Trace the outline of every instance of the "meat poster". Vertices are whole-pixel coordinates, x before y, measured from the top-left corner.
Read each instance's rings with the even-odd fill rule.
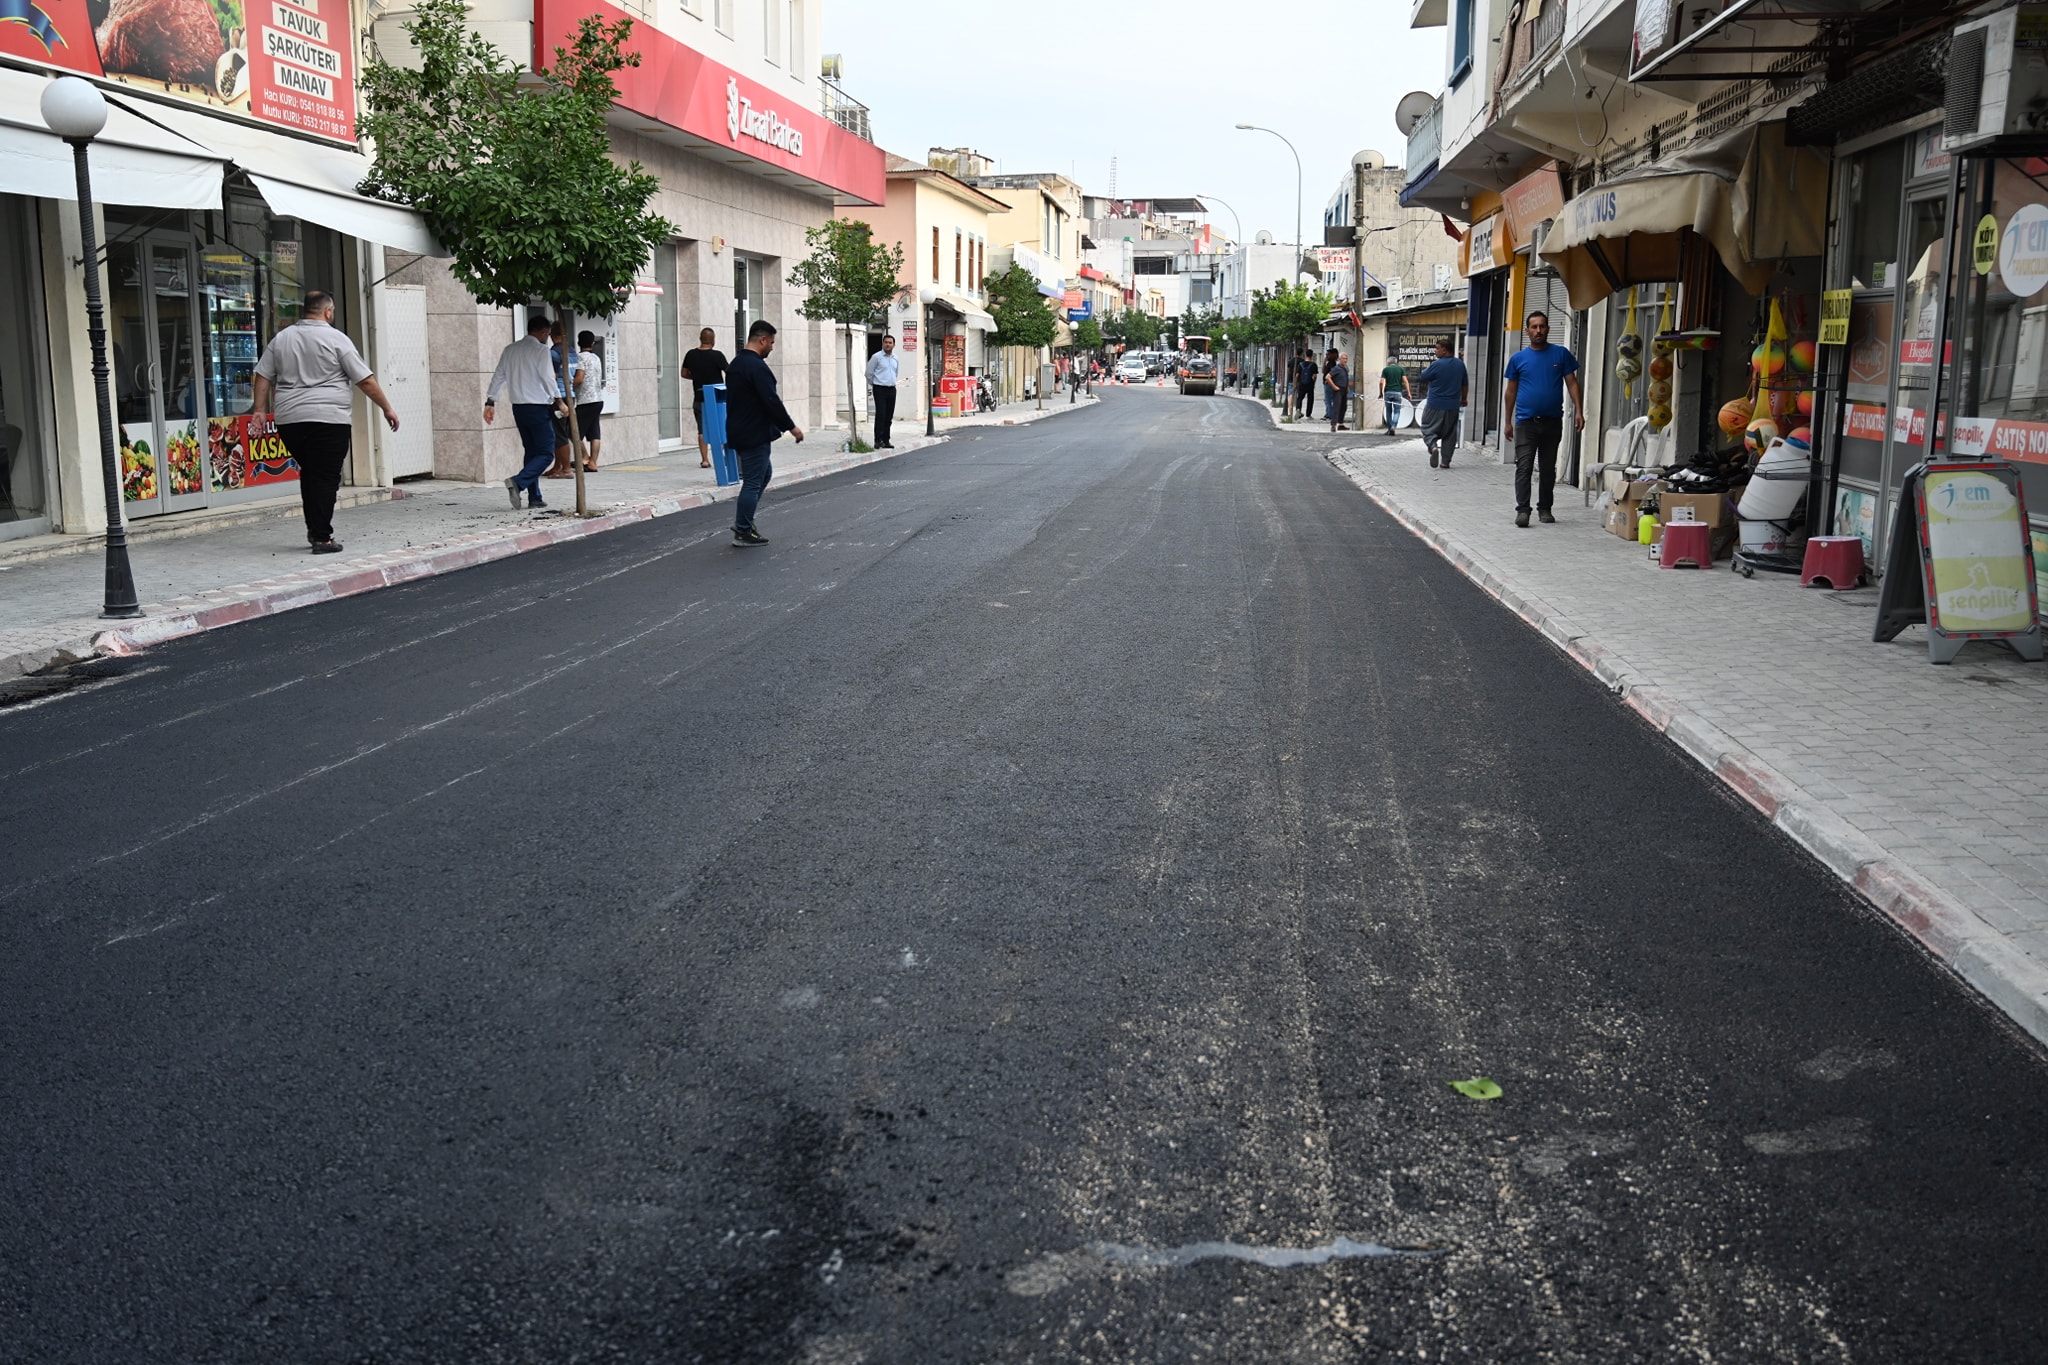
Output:
[[[354,34],[349,0],[0,0],[0,55],[108,80],[212,109],[343,142],[354,142]]]
[[[208,454],[213,490],[222,492],[298,480],[298,468],[277,434],[275,424],[269,417],[244,415],[208,419]]]

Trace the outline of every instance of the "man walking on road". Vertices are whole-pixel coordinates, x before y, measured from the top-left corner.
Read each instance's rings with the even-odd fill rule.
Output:
[[[276,334],[254,370],[253,413],[273,416],[279,437],[299,467],[302,510],[312,553],[337,553],[344,547],[333,538],[332,519],[343,470],[351,449],[352,388],[358,388],[381,410],[390,429],[397,432],[400,419],[350,338],[332,325],[335,308],[332,294],[317,290],[307,292],[299,321]]]
[[[505,481],[513,510],[518,510],[524,491],[528,508],[546,508],[537,483],[555,457],[555,418],[565,413],[557,378],[551,368],[549,336],[552,324],[541,312],[529,315],[527,337],[504,348],[490,381],[484,405],[484,420],[493,423],[498,393],[507,391],[524,452],[523,468]]]
[[[875,449],[891,449],[891,428],[898,394],[899,362],[895,354],[895,337],[884,335],[880,350],[871,356],[866,369],[866,375],[873,394]]]
[[[754,526],[754,517],[761,497],[772,476],[771,443],[789,430],[798,444],[806,438],[802,429],[794,423],[779,397],[776,381],[765,360],[775,347],[777,329],[764,319],[755,321],[749,329],[745,346],[734,358],[726,371],[728,440],[736,454],[743,482],[735,504],[734,546],[757,546],[769,543]]]
[[[1516,526],[1527,528],[1530,519],[1532,470],[1537,482],[1536,512],[1543,523],[1555,523],[1552,506],[1557,454],[1563,431],[1562,399],[1568,390],[1573,403],[1577,430],[1585,428],[1578,362],[1568,348],[1548,344],[1549,321],[1545,312],[1530,312],[1524,324],[1528,345],[1511,357],[1505,369],[1504,412],[1504,438],[1513,442],[1515,457]]]
[[[1418,376],[1425,392],[1426,409],[1422,424],[1424,444],[1429,454],[1430,467],[1448,469],[1456,448],[1459,421],[1462,409],[1469,400],[1469,374],[1463,361],[1453,356],[1450,338],[1439,338],[1436,343],[1436,359]]]

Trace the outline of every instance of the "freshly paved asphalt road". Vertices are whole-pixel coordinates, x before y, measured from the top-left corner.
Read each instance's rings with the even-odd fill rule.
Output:
[[[2048,1070],[2037,1052],[1582,674],[1243,403],[1132,390],[1091,413],[969,439],[768,497],[765,551],[730,549],[717,508],[156,649],[124,678],[0,712],[0,1059],[0,1359],[37,1362],[1099,1362],[1436,1360],[2039,1361],[2048,1324]],[[1268,1264],[1342,1239],[1427,1253]],[[1479,1103],[1446,1084],[1479,1075],[1506,1093]]]

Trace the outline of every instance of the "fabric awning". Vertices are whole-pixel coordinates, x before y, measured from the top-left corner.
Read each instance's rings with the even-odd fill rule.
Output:
[[[318,143],[167,105],[139,101],[129,107],[186,138],[211,149],[244,171],[275,214],[313,223],[359,239],[421,255],[446,256],[446,251],[416,212],[362,196],[354,190],[370,169],[370,159],[348,148]]]
[[[91,195],[99,203],[175,209],[219,208],[224,159],[205,148],[139,117],[110,100],[107,126],[90,146]],[[76,201],[77,193],[73,150],[43,124],[39,104],[48,79],[33,73],[0,67],[0,184],[9,192],[39,198]]]
[[[957,293],[947,292],[940,295],[936,302],[961,317],[969,329],[984,332],[995,332],[998,325],[992,316],[966,296]]]
[[[1573,309],[1585,309],[1626,285],[1679,279],[1682,234],[1689,229],[1712,245],[1729,273],[1752,295],[1767,289],[1781,259],[1820,255],[1824,247],[1828,167],[1807,149],[1786,147],[1782,122],[1746,131],[1733,141],[1689,152],[1667,164],[1627,173],[1569,200],[1537,254],[1564,279]]]

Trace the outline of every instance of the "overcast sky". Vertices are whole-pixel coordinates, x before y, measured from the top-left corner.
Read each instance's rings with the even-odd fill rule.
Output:
[[[1289,137],[1302,157],[1302,231],[1312,244],[1320,240],[1321,211],[1359,149],[1374,148],[1396,166],[1404,160],[1405,140],[1392,123],[1395,103],[1410,90],[1439,91],[1444,67],[1444,29],[1409,30],[1409,0],[1326,0],[1322,3],[1265,4],[1219,0],[1039,0],[1031,5],[977,0],[825,0],[823,50],[844,55],[846,93],[871,107],[875,140],[889,151],[921,161],[931,146],[968,146],[996,160],[1002,172],[1057,171],[1075,177],[1090,194],[1110,194],[1113,155],[1117,197],[1218,196],[1238,210],[1246,238],[1263,227],[1283,241],[1294,235],[1295,163],[1278,138],[1234,129],[1238,121],[1266,125]],[[1212,197],[1213,222],[1234,236],[1232,214]]]

